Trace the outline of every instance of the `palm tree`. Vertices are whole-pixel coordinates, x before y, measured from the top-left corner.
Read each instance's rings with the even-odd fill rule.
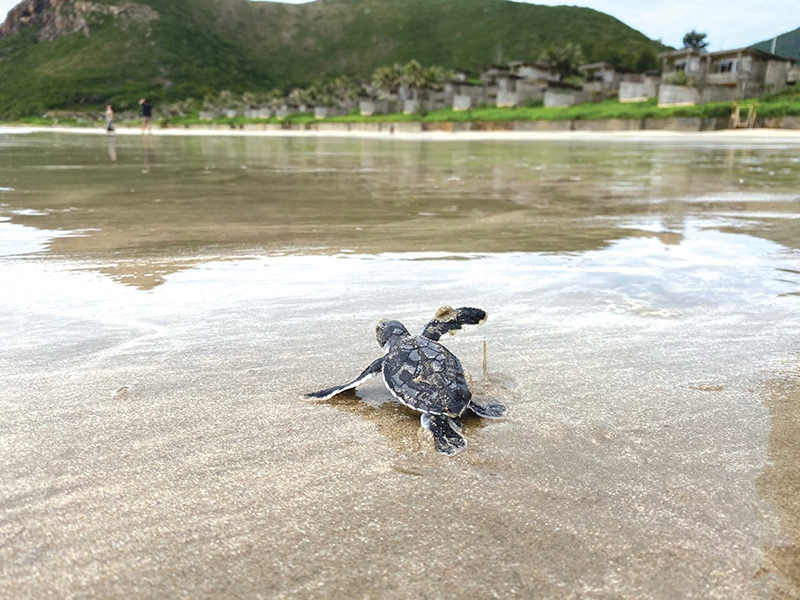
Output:
[[[432,65],[423,69],[423,78],[424,82],[423,86],[435,90],[439,90],[443,89],[447,81],[454,78],[454,73],[450,70],[438,65]]]
[[[398,88],[402,83],[402,79],[404,75],[404,68],[400,65],[396,63],[390,66],[383,66],[377,67],[373,73],[371,81],[372,86],[380,92],[389,94],[396,93]]]
[[[242,102],[246,109],[253,109],[257,107],[258,103],[258,98],[256,94],[252,92],[244,92],[241,97]]]
[[[309,94],[306,89],[299,88],[295,88],[291,90],[288,96],[289,103],[298,106],[304,106],[309,104],[310,102]]]
[[[334,99],[341,104],[344,104],[351,100],[355,99],[359,95],[360,88],[355,82],[345,75],[342,75],[329,82],[330,92]]]
[[[585,62],[585,59],[580,45],[568,41],[564,46],[558,47],[550,46],[539,56],[539,62],[547,64],[557,70],[562,79],[574,74],[577,72],[577,67]]]
[[[217,100],[218,106],[229,109],[237,109],[242,107],[242,102],[240,98],[235,95],[229,90],[222,90],[219,94]]]
[[[269,108],[276,109],[285,103],[283,91],[278,88],[274,88],[266,94],[265,101]]]
[[[403,68],[402,84],[413,90],[417,90],[424,86],[425,83],[424,70],[421,64],[412,58]]]

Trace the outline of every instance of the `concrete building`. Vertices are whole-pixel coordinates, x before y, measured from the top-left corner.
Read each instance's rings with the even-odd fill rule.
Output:
[[[498,107],[515,107],[523,105],[532,100],[543,100],[548,89],[559,84],[560,76],[554,68],[544,64],[519,61],[503,65],[489,65],[483,69],[480,78],[485,88],[488,104],[493,104]]]
[[[615,67],[611,64],[606,62],[598,62],[581,65],[577,68],[583,78],[582,90],[591,93],[606,93],[618,90],[620,84],[623,79],[623,74]]]
[[[509,63],[509,67],[511,74],[515,75],[521,79],[532,81],[548,81],[555,82],[560,81],[560,75],[553,67],[539,63],[535,63],[519,61]]]
[[[771,91],[779,90],[792,83],[796,67],[790,59],[752,48],[740,48],[709,53],[691,49],[686,49],[659,54],[662,61],[662,71],[659,101],[660,106],[680,105],[718,101],[731,101],[757,97]]]
[[[608,62],[598,62],[579,66],[578,68],[583,78],[582,91],[588,93],[593,100],[601,100],[618,95],[620,102],[633,102],[645,100],[657,96],[657,78],[647,73],[636,73],[616,67]]]

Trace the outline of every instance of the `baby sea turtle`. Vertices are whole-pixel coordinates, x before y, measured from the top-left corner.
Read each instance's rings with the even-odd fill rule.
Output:
[[[401,403],[422,413],[421,424],[433,434],[437,451],[453,455],[464,449],[467,443],[461,432],[461,416],[467,409],[483,418],[499,418],[507,415],[507,407],[498,403],[483,405],[474,402],[461,361],[438,341],[443,334],[461,329],[463,325],[484,323],[488,315],[482,309],[467,307],[455,309],[443,305],[419,336],[412,336],[400,321],[383,319],[376,327],[377,341],[384,350],[384,355],[374,361],[355,379],[348,383],[305,395],[310,398],[327,399],[346,390],[355,388],[380,373],[389,392]]]

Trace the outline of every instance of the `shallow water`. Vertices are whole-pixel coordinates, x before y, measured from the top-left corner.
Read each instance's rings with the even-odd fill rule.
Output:
[[[0,375],[0,597],[408,597],[765,598],[800,595],[800,465],[799,388],[800,205],[798,144],[706,141],[699,135],[673,141],[429,141],[316,138],[105,136],[65,134],[0,135]],[[418,331],[442,304],[481,306],[490,320],[445,341],[472,373],[477,398],[499,398],[511,408],[505,420],[465,422],[468,449],[452,460],[437,455],[416,414],[391,403],[378,381],[323,403],[302,400],[302,393],[348,381],[379,354],[373,327],[381,317],[399,318]]]

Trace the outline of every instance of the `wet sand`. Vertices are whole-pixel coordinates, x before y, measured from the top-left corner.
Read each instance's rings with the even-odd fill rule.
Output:
[[[311,178],[306,147],[295,147],[281,167],[273,150],[260,162],[252,146],[201,152],[211,174],[171,166],[172,150],[158,146],[148,174],[131,157],[131,181],[164,173],[181,183],[155,205],[145,184],[135,206],[97,174],[79,201],[79,176],[61,168],[56,190],[36,185],[50,170],[28,175],[0,169],[0,208],[19,237],[0,258],[0,317],[0,463],[0,596],[12,598],[85,597],[443,598],[532,597],[571,598],[765,598],[798,596],[798,537],[796,396],[800,283],[795,166],[783,151],[655,155],[648,167],[634,166],[623,179],[607,165],[634,161],[624,150],[571,180],[551,164],[552,176],[536,175],[534,155],[502,157],[502,149],[477,145],[464,160],[423,154],[433,173],[418,171],[419,156],[373,147],[369,170],[360,151],[349,146],[312,147],[323,188],[297,183],[298,198],[318,194],[309,216],[278,199],[293,246],[263,227],[258,212],[234,198],[248,183],[232,176],[246,155],[248,169]],[[415,332],[444,304],[485,307],[490,320],[445,340],[472,373],[478,399],[499,398],[511,408],[505,420],[465,422],[468,449],[451,460],[436,454],[415,413],[393,404],[377,381],[326,402],[307,401],[302,393],[349,380],[379,354],[373,327],[381,317],[399,318]],[[370,197],[403,224],[366,237],[333,217],[349,196]],[[209,187],[222,180],[234,213],[206,212],[192,178]],[[183,194],[196,200],[182,209],[192,231],[185,237],[158,205],[183,202]],[[616,150],[604,145],[572,148],[565,156],[569,169],[587,169],[588,156]],[[685,160],[701,171],[686,189],[709,186],[693,197],[680,188]],[[234,222],[253,235],[237,245],[221,235]],[[458,201],[458,216],[430,224],[431,214]],[[435,227],[455,232],[430,247],[420,246]],[[259,179],[253,189],[275,189],[283,179]],[[483,378],[483,342],[487,347],[488,381]],[[120,160],[134,156],[132,147],[120,146]],[[353,159],[365,170],[352,180]],[[113,178],[131,186],[123,168]],[[495,245],[507,230],[506,247]]]
[[[432,141],[549,141],[557,140],[588,141],[686,141],[690,140],[720,143],[732,142],[738,144],[752,142],[800,143],[800,130],[770,128],[732,129],[696,132],[692,131],[657,130],[599,131],[582,130],[570,131],[507,131],[497,130],[448,132],[444,131],[415,131],[411,132],[399,130],[389,133],[385,131],[299,130],[260,130],[194,126],[190,128],[172,127],[152,130],[154,136],[217,136],[322,138],[385,139]],[[0,125],[0,133],[29,133],[40,132],[85,134],[108,136],[106,129],[56,126],[40,127]],[[141,130],[135,127],[119,127],[115,135],[121,136],[142,135]]]

